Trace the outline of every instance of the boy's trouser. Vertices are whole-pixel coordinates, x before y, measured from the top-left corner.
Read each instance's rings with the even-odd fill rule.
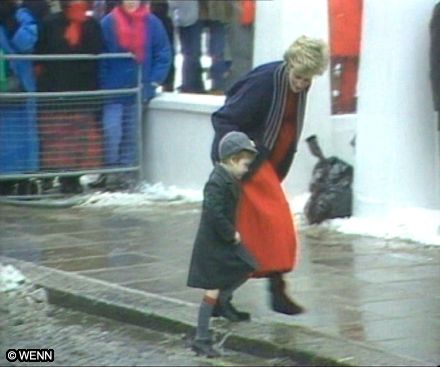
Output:
[[[217,303],[221,305],[227,302],[232,298],[233,292],[246,282],[248,280],[248,276],[246,278],[239,280],[228,287],[220,290],[218,301]]]

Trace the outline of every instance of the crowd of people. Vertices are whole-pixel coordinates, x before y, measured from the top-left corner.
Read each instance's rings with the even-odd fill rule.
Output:
[[[64,54],[68,55],[131,52],[135,59],[72,60],[56,61],[0,60],[0,92],[71,92],[134,87],[137,83],[136,70],[141,66],[144,108],[155,95],[157,87],[161,86],[164,91],[223,94],[233,81],[251,68],[251,54],[237,55],[237,62],[231,63],[233,44],[227,37],[237,33],[237,26],[248,36],[248,47],[241,48],[252,50],[252,34],[250,30],[253,22],[253,0],[202,1],[198,0],[175,1],[157,0],[5,0],[0,2],[0,54]],[[105,167],[128,167],[136,164],[137,119],[138,111],[133,99],[120,97],[106,100],[101,107],[93,106],[85,108],[87,101],[59,97],[43,103],[33,98],[24,99],[20,102],[0,101],[2,119],[8,123],[0,123],[0,174],[61,170],[76,170]],[[114,173],[101,176],[97,183],[100,187],[122,188],[135,180],[134,173]],[[30,193],[29,180],[10,180],[0,182],[0,194]],[[82,191],[78,175],[73,174],[59,178],[62,193],[78,193]],[[206,49],[212,61],[209,71],[212,88],[208,88],[201,63],[203,40],[207,40]],[[175,55],[178,47],[183,56],[181,85],[175,86]],[[81,138],[75,146],[68,142],[77,136]],[[50,187],[51,180],[44,180],[45,186]],[[209,37],[202,37],[203,32],[207,32]]]

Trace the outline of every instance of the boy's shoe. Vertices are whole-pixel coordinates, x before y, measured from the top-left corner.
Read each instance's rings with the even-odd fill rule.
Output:
[[[227,319],[232,322],[236,322],[249,321],[251,317],[250,318],[250,313],[238,311],[231,303],[232,302],[228,301],[221,305],[218,302],[215,306],[212,315],[213,317],[217,317],[221,316],[226,318]]]
[[[191,348],[197,355],[201,355],[210,358],[220,357],[221,355],[219,351],[214,348],[212,339],[194,339],[192,343]]]

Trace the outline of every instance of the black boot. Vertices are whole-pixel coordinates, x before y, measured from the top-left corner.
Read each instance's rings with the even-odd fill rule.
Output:
[[[304,312],[304,309],[288,297],[285,292],[285,287],[286,285],[281,273],[274,273],[269,277],[271,297],[271,301],[272,309],[276,312],[291,315],[299,314]]]
[[[0,184],[0,195],[4,195],[6,196],[11,195],[15,195],[16,193],[16,189],[17,181],[1,181]]]
[[[230,321],[233,322],[249,321],[250,319],[250,314],[246,312],[242,312],[237,310],[231,303],[230,300],[229,300],[222,304],[221,305],[218,301],[214,308],[212,315],[212,317],[217,317],[221,316],[224,317]]]
[[[70,194],[78,194],[83,192],[83,189],[80,183],[79,176],[73,176],[69,177],[60,177],[59,179],[60,185],[60,189],[61,193]]]
[[[41,187],[37,180],[31,180],[33,179],[29,180],[22,180],[18,183],[17,190],[17,194],[20,195],[37,195],[41,194]]]

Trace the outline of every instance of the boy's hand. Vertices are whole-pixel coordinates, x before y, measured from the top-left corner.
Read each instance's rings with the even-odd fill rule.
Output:
[[[235,240],[236,244],[239,244],[241,241],[241,237],[239,233],[239,232],[236,231],[235,234]]]

